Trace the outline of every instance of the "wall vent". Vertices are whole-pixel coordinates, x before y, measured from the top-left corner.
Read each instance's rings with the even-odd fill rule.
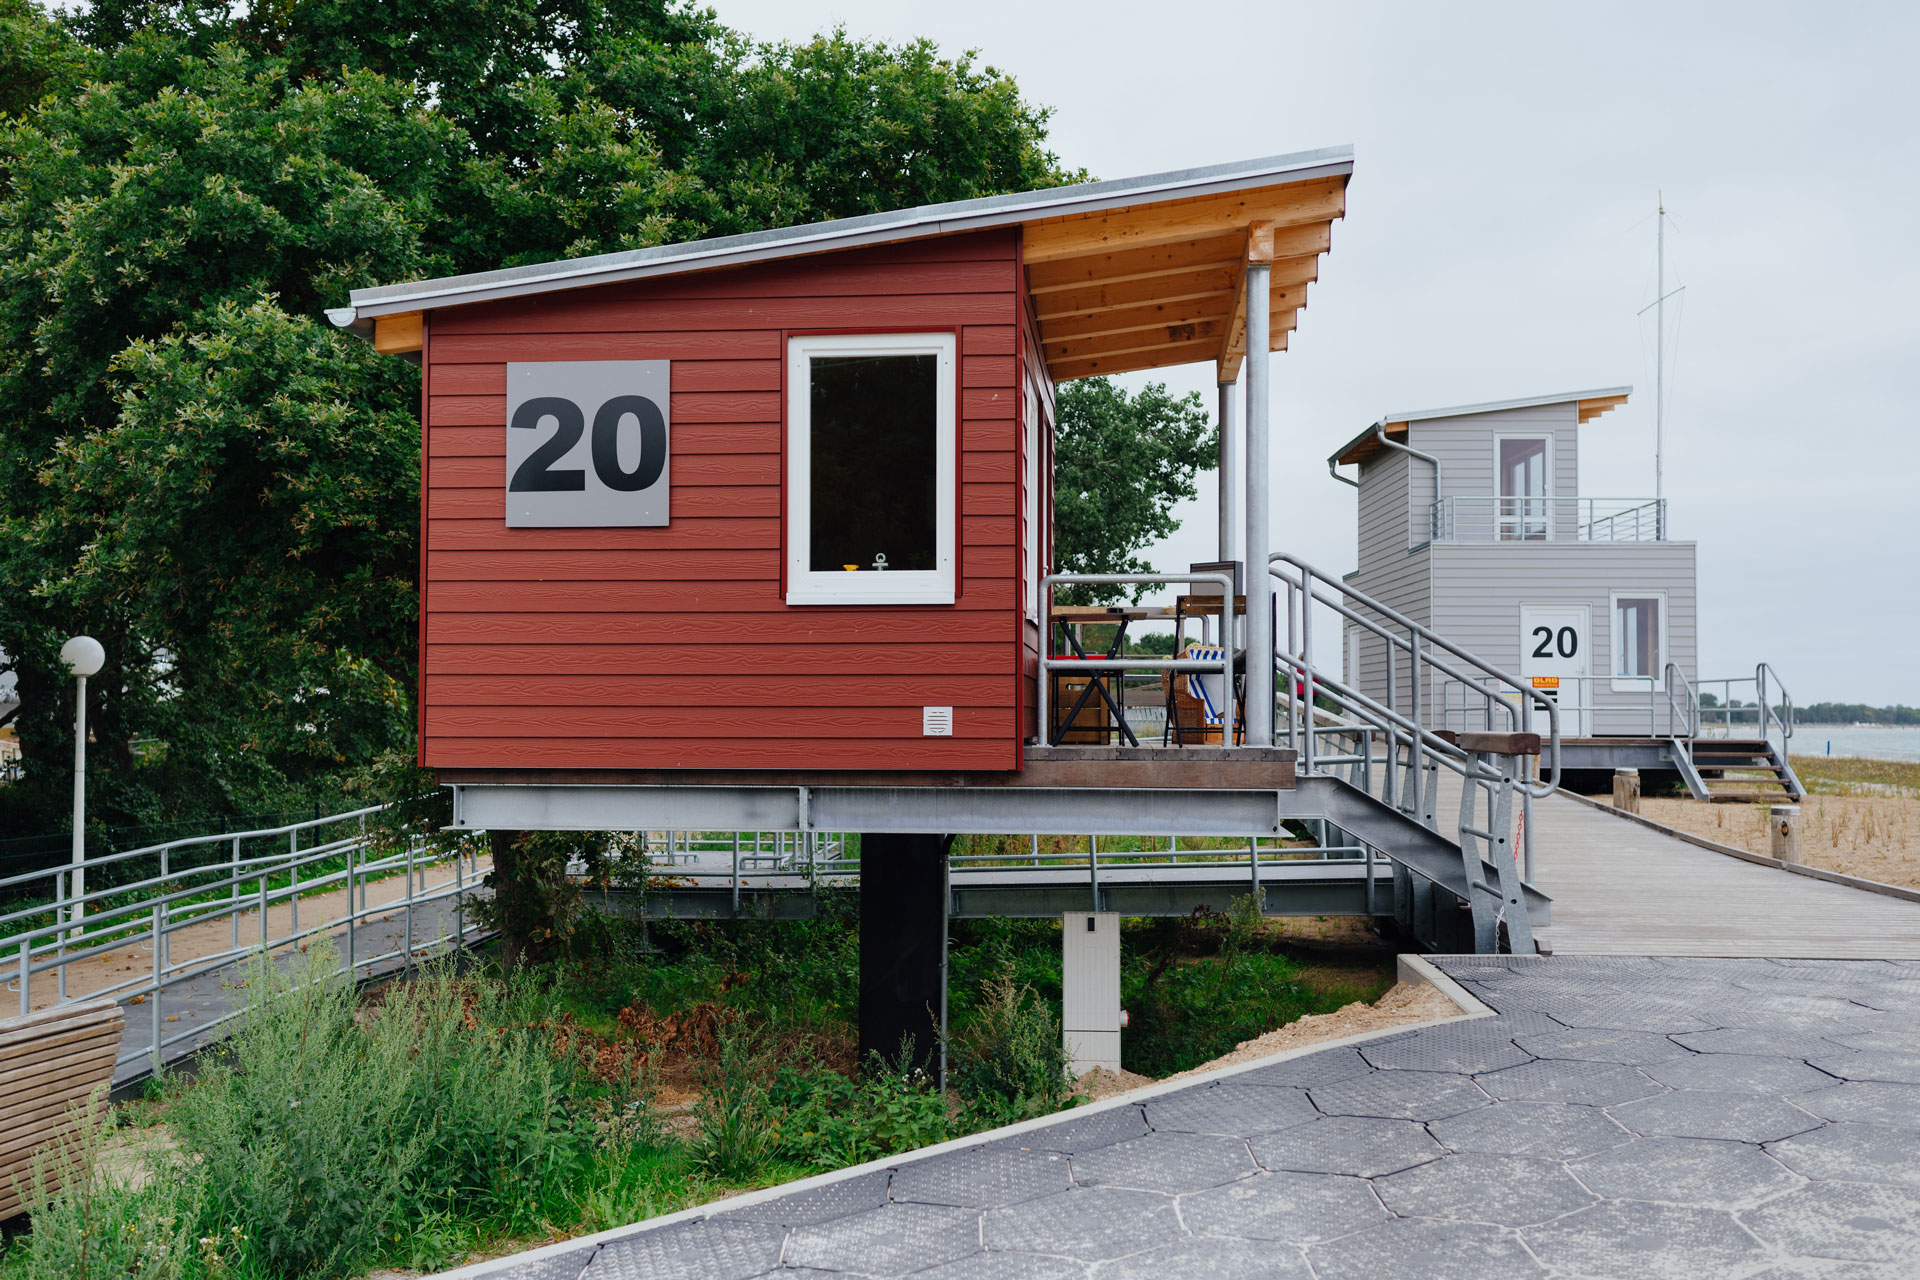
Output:
[[[923,710],[923,736],[953,736],[953,708],[949,706],[925,706]]]

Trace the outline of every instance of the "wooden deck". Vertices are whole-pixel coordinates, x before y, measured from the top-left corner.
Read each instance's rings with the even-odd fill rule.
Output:
[[[1560,795],[1534,802],[1536,886],[1552,898],[1552,925],[1545,932],[1556,954],[1864,959],[1920,959],[1920,903],[1826,882],[1712,852]],[[1450,836],[1457,824],[1458,778],[1443,772],[1440,830]]]

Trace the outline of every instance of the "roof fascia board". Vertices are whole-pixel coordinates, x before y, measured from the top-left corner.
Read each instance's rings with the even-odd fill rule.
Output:
[[[1632,386],[1616,387],[1418,411],[1401,412],[1384,415],[1330,455],[1329,461],[1334,464],[1373,437],[1378,430],[1389,424],[1429,420],[1567,403],[1576,403],[1588,400],[1631,395]]]
[[[334,325],[360,330],[374,317],[695,271],[752,264],[805,255],[1015,225],[1050,218],[1346,175],[1353,167],[1351,147],[1340,147],[1243,163],[978,199],[901,211],[489,272],[353,290],[349,307],[327,310]]]

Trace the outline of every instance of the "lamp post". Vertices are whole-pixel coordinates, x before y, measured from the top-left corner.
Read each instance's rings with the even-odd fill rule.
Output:
[[[69,639],[60,649],[60,657],[76,679],[76,706],[74,768],[74,801],[72,831],[72,870],[70,876],[70,921],[78,921],[84,912],[80,900],[84,895],[85,752],[87,731],[85,698],[87,678],[96,674],[104,667],[105,655],[103,646],[92,637],[81,635]]]

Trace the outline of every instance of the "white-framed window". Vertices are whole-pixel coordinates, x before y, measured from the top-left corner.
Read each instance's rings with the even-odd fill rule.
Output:
[[[1550,535],[1549,499],[1552,495],[1552,436],[1496,434],[1494,438],[1496,493],[1497,536],[1501,540],[1546,540]]]
[[[1610,594],[1612,687],[1617,692],[1647,692],[1649,687],[1646,677],[1652,677],[1652,690],[1663,691],[1668,649],[1667,597],[1664,591],[1615,591]]]
[[[956,469],[956,339],[952,333],[799,336],[789,339],[787,358],[787,603],[792,604],[952,604],[955,597],[957,502]]]

